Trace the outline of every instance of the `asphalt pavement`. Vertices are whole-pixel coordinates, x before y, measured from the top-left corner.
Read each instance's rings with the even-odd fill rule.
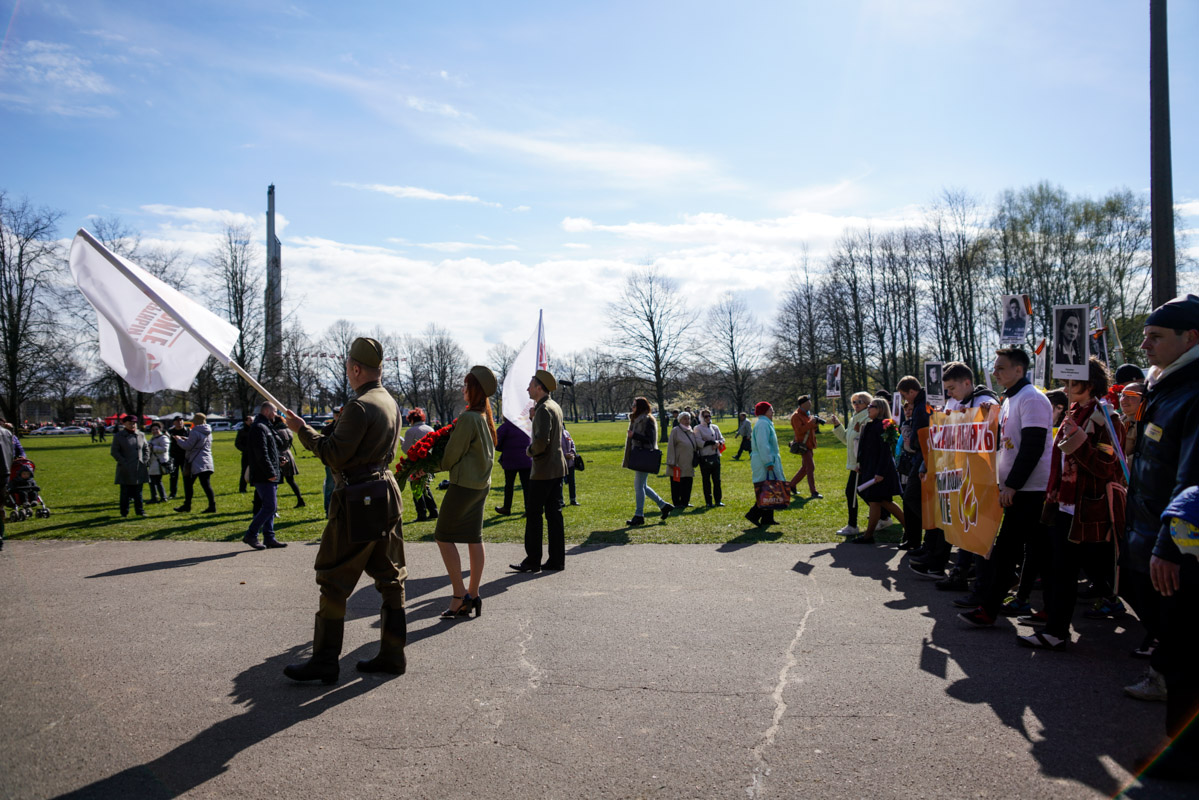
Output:
[[[1194,796],[1199,787],[1140,784],[1128,770],[1161,743],[1165,706],[1124,698],[1120,688],[1136,680],[1146,665],[1127,655],[1142,637],[1137,621],[1077,621],[1082,636],[1068,652],[1044,653],[1018,648],[1010,621],[982,631],[960,624],[947,596],[908,570],[898,550],[847,545],[624,545],[569,548],[566,571],[522,576],[507,569],[524,554],[520,545],[488,545],[481,618],[438,620],[451,592],[435,544],[408,544],[409,674],[390,680],[356,673],[354,661],[375,654],[378,635],[378,594],[366,579],[351,598],[338,685],[296,685],[281,674],[282,667],[307,655],[318,596],[311,569],[315,543],[258,553],[228,542],[7,542],[0,557],[0,798],[343,797],[468,798],[1097,798]]]

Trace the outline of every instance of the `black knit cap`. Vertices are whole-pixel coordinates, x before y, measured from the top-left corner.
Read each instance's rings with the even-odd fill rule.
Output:
[[[1186,330],[1199,329],[1199,297],[1194,294],[1190,294],[1172,299],[1151,312],[1145,322],[1145,326],[1155,326],[1177,330]]]

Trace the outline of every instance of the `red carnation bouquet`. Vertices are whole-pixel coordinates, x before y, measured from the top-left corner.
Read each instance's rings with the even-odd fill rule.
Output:
[[[457,421],[456,419],[450,423],[424,436],[409,448],[396,466],[396,478],[398,482],[419,480],[428,474],[435,474],[440,468],[441,460],[448,443],[448,439]]]

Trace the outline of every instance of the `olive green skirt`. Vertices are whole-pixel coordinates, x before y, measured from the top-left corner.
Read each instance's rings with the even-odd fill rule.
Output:
[[[464,543],[481,543],[485,507],[490,489],[469,489],[452,483],[447,491],[438,510],[438,517],[435,530],[435,540],[441,542]]]

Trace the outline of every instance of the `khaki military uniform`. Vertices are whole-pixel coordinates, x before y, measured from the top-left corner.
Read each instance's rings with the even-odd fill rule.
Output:
[[[335,486],[329,506],[328,518],[314,566],[321,593],[319,617],[342,620],[346,613],[346,604],[363,572],[371,577],[382,597],[383,608],[402,609],[404,604],[404,587],[407,575],[403,545],[401,516],[402,504],[400,489],[390,468],[400,440],[401,423],[396,403],[378,380],[360,386],[356,398],[345,405],[336,426],[325,436],[306,424],[297,434],[300,441],[333,472]],[[384,477],[389,483],[389,528],[386,538],[370,542],[352,542],[343,511],[341,490],[346,484],[347,474],[353,482]]]
[[[562,482],[568,468],[562,450],[563,413],[559,405],[547,396],[537,403],[533,413],[531,442],[527,451],[532,460],[529,486],[526,492],[526,518],[525,541],[526,556],[522,564],[526,567],[563,569],[565,556],[564,524],[562,513]],[[541,565],[543,525],[543,517],[547,528],[547,561]]]

